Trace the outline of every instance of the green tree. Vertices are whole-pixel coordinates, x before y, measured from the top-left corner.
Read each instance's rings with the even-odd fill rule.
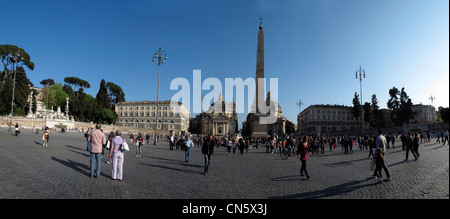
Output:
[[[111,82],[107,82],[106,86],[107,86],[108,93],[110,105],[109,104],[109,109],[114,110],[115,105],[116,103],[125,102],[125,95],[121,87]]]
[[[103,78],[100,83],[100,87],[98,92],[96,96],[96,100],[97,102],[99,107],[104,108],[109,108],[110,106],[109,98],[108,96],[108,92],[105,80]]]
[[[371,127],[378,128],[383,128],[385,125],[385,121],[384,117],[383,112],[379,109],[378,102],[377,98],[375,94],[372,95],[371,103],[372,119],[371,123]]]
[[[4,44],[6,45],[0,45],[0,59],[2,63],[4,68],[2,73],[3,75],[3,82],[4,84],[4,80],[14,72],[13,65],[15,61],[11,58],[11,55],[18,54],[20,55],[17,60],[17,66],[14,67],[22,67],[24,66],[31,70],[34,70],[34,64],[35,63],[31,62],[29,54],[23,49],[18,47],[14,45]]]
[[[439,113],[441,118],[443,122],[447,123],[449,122],[450,112],[449,107],[445,108],[442,107],[439,109]]]
[[[359,119],[361,116],[361,104],[359,99],[359,95],[355,92],[354,97],[352,102],[353,102],[352,114],[353,116],[354,117]]]
[[[405,91],[403,87],[400,92],[397,88],[393,87],[393,88],[389,90],[390,99],[388,101],[387,105],[388,107],[391,111],[391,118],[394,124],[398,125],[402,125],[405,123],[409,123],[409,119],[410,119],[414,118],[414,114],[412,110],[412,106],[413,104],[411,100]]]
[[[65,80],[64,81],[67,85],[71,86],[73,91],[76,92],[82,93],[84,88],[90,88],[90,84],[86,81],[82,79],[75,77],[67,77],[63,79]]]

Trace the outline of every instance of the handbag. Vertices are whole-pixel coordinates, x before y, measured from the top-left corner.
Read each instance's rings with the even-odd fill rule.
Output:
[[[123,151],[129,151],[129,147],[126,141],[124,139],[123,142],[120,146],[120,150]]]

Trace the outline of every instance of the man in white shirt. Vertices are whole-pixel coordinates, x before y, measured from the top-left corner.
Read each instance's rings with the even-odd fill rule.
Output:
[[[170,146],[169,150],[173,150],[174,142],[174,138],[172,134],[170,137]]]

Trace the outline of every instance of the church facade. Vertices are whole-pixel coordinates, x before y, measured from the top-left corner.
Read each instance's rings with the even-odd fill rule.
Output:
[[[236,110],[236,105],[234,101],[230,103],[224,102],[222,94],[220,94],[217,100],[209,107],[208,111],[201,113],[198,117],[198,119],[201,119],[202,128],[201,132],[203,135],[207,135],[211,134],[218,137],[223,136],[232,136],[237,133],[238,123],[237,115]]]

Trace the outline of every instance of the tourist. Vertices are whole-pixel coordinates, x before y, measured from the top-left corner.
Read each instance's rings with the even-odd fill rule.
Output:
[[[185,147],[185,162],[187,163],[189,160],[189,156],[191,147],[195,146],[194,145],[193,143],[187,135],[185,142],[184,141]]]
[[[392,147],[395,148],[395,144],[394,146],[395,142],[395,135],[393,134],[390,135],[392,143]]]
[[[354,141],[352,136],[350,136],[349,139],[349,144],[348,142],[349,146],[349,153],[353,153],[353,151]]]
[[[410,150],[413,155],[414,155],[416,161],[418,158],[418,157],[416,153],[413,148],[413,141],[410,131],[409,133],[408,131],[407,136],[405,136],[405,141],[406,153],[406,157],[404,161],[408,161],[409,152]]]
[[[169,148],[169,150],[175,150],[173,149],[174,143],[174,138],[173,133],[170,137]]]
[[[420,155],[418,151],[419,145],[419,133],[417,132],[415,132],[415,135],[413,139],[412,148],[413,150],[416,154],[416,161],[420,156]],[[421,141],[422,143],[422,140]]]
[[[50,132],[49,127],[46,127],[44,131],[43,138],[43,146],[48,147],[49,135]]]
[[[110,160],[112,159],[112,176],[111,176],[113,180],[117,180],[122,181],[123,177],[123,170],[124,156],[124,152],[121,148],[122,143],[126,142],[125,141],[121,136],[122,132],[118,129],[115,133],[115,137],[111,139],[111,141]]]
[[[443,134],[442,137],[443,135],[442,139],[443,137],[443,145],[445,145],[446,141],[449,146],[449,133],[447,129]]]
[[[383,130],[379,128],[378,131],[378,136],[376,140],[376,149],[378,148],[382,148],[383,158],[385,161],[385,156],[387,144],[386,139],[383,135],[382,131]],[[383,180],[388,181],[390,180],[390,175],[386,165],[383,162],[383,168],[385,172],[387,177]],[[375,176],[375,173],[374,174]]]
[[[344,148],[344,154],[348,154],[349,153],[348,148],[349,150],[349,138],[348,140],[347,136],[344,136],[342,139],[341,143],[343,148]]]
[[[326,138],[324,137],[322,137],[320,141],[320,145],[321,151],[320,149],[320,154],[324,154],[325,152]]]
[[[234,141],[234,139],[230,137],[226,142],[227,152],[228,150],[228,156],[231,156],[231,151],[233,147]]]
[[[101,129],[101,125],[97,123],[96,128],[96,129],[91,131],[88,139],[91,143],[90,148],[90,164],[91,170],[90,175],[91,179],[94,175],[95,165],[95,162],[97,167],[96,172],[96,178],[99,178],[101,174],[101,155],[104,143],[105,145],[106,143],[106,139],[105,135]]]
[[[300,174],[302,176],[304,176],[303,172],[304,172],[308,180],[310,177],[306,169],[306,163],[308,156],[308,152],[312,152],[315,156],[315,153],[311,151],[310,145],[307,140],[308,139],[307,136],[304,136],[302,141],[299,145],[297,151],[299,160],[301,161],[301,165]]]
[[[204,175],[208,175],[209,167],[209,166],[211,162],[211,156],[214,151],[215,142],[213,136],[210,134],[208,138],[203,144],[202,149],[202,153],[204,156],[205,160],[205,164]]]
[[[266,153],[270,153],[270,141],[268,140],[267,139],[265,145],[266,143]]]
[[[85,137],[87,142],[87,146],[86,151],[90,151],[91,149],[91,141],[90,143],[89,138],[91,131],[94,129],[92,128],[88,128],[84,136]]]
[[[441,133],[440,131],[436,131],[436,136],[437,138],[436,143],[440,143],[440,139]]]
[[[240,154],[243,154],[245,147],[245,143],[242,137],[240,139],[239,137],[238,143]]]
[[[143,142],[144,140],[141,133],[138,133],[138,135],[135,141],[136,147],[136,157],[141,157]]]
[[[19,136],[18,135],[20,132],[20,125],[19,127],[18,123],[16,123],[15,128],[15,136]]]
[[[111,149],[112,151],[111,147],[112,141],[115,137],[115,133],[112,131],[111,131],[108,137],[107,146],[106,144],[106,149],[110,151],[110,155],[111,154]],[[108,161],[107,159],[106,163],[109,164],[112,162],[111,156],[109,156]]]
[[[383,168],[384,164],[383,153],[383,149],[380,147],[381,148],[377,148],[376,151],[375,155],[376,155],[374,159],[375,159],[375,170],[374,174],[377,178],[377,182],[382,182],[382,176],[381,169]]]
[[[376,146],[375,140],[373,139],[375,139],[373,135],[371,135],[368,140],[368,144],[367,142],[369,149],[369,154],[368,158],[372,157],[370,156],[375,157],[374,151],[373,150]]]

